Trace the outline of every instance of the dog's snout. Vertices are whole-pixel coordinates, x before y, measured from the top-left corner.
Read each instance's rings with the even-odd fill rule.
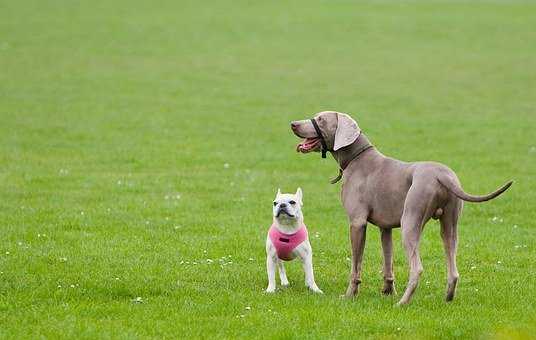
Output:
[[[294,121],[290,123],[290,124],[292,130],[296,130],[298,127],[298,123]]]
[[[286,208],[287,206],[287,204],[285,203],[281,203],[279,207],[282,208]]]

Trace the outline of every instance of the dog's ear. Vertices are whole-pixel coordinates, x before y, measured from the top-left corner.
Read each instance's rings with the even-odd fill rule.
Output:
[[[297,190],[295,195],[300,205],[303,205],[303,201],[302,199],[303,195],[302,193],[302,189],[299,187]]]
[[[336,151],[340,149],[353,143],[360,135],[361,131],[355,120],[348,115],[343,113],[337,113],[338,120],[337,129],[336,128],[333,151]]]
[[[281,191],[279,187],[278,190],[276,194],[276,198],[281,195]]]

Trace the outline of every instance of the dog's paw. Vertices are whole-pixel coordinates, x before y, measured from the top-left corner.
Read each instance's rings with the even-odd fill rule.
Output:
[[[396,295],[396,290],[394,286],[395,285],[385,285],[382,290],[382,294],[386,296],[395,295]]]
[[[396,303],[395,306],[396,307],[401,308],[405,306],[409,305],[409,301],[402,299]]]
[[[283,282],[281,282],[281,286],[285,288],[289,286],[291,284],[287,281]]]
[[[275,287],[269,287],[264,291],[267,293],[271,293],[269,294],[274,293],[275,293],[276,289]]]
[[[323,294],[323,292],[319,287],[315,286],[311,287],[308,288],[313,292],[317,294]]]

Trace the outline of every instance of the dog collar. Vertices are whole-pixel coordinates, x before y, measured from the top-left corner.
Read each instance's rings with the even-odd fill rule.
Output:
[[[317,134],[317,136],[320,140],[321,144],[321,150],[322,158],[326,158],[326,152],[332,150],[328,150],[327,145],[327,144],[318,125],[315,119],[313,118],[312,117],[311,122]]]
[[[335,184],[342,179],[343,171],[348,167],[350,163],[367,150],[374,147],[369,141],[367,137],[362,133],[360,135],[352,145],[356,144],[361,138],[361,146],[352,151],[351,156],[344,160],[340,161],[340,165],[339,172],[338,176],[334,178],[330,181],[331,184]],[[351,146],[345,147],[347,148]],[[338,158],[337,161],[339,162]]]

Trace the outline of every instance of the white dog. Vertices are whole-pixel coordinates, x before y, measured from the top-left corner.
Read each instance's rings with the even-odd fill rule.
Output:
[[[268,285],[266,292],[271,293],[275,292],[276,286],[275,274],[276,266],[278,267],[282,286],[288,286],[289,282],[287,278],[283,262],[292,260],[297,257],[302,260],[305,274],[305,283],[314,293],[323,293],[316,284],[314,279],[312,259],[312,249],[308,237],[307,229],[303,221],[303,216],[301,211],[302,201],[302,191],[299,187],[295,194],[281,194],[279,188],[273,203],[273,223],[269,231],[266,243],[267,261]]]

